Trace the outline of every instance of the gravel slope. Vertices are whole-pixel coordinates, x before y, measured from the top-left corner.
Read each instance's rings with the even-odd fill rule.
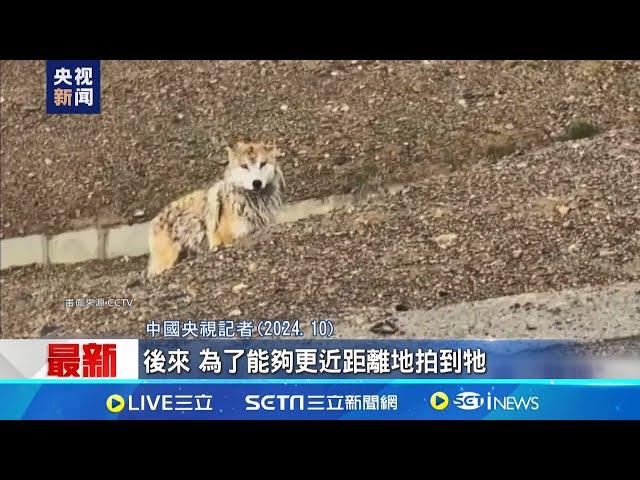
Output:
[[[55,232],[97,224],[111,224],[150,219],[160,207],[183,193],[208,185],[221,175],[225,139],[244,136],[276,140],[286,154],[283,167],[288,183],[290,200],[342,193],[394,180],[407,181],[456,170],[488,156],[550,144],[571,122],[578,119],[597,124],[605,130],[638,122],[640,99],[640,62],[445,61],[429,62],[331,61],[257,62],[104,61],[102,65],[102,112],[100,116],[44,115],[44,62],[4,61],[0,63],[0,239],[39,232]]]
[[[378,194],[367,201],[323,216],[274,227],[233,247],[185,262],[167,275],[151,281],[143,279],[146,257],[65,266],[16,268],[2,273],[2,335],[6,337],[36,337],[44,335],[142,335],[147,320],[226,318],[234,314],[241,318],[333,319],[348,332],[386,333],[384,326],[375,327],[397,311],[433,308],[508,295],[635,282],[640,281],[640,126],[636,125],[581,140],[560,142],[528,152],[513,153],[496,161],[487,159],[445,175],[427,177],[391,194]],[[133,309],[99,308],[64,308],[64,298],[134,298]],[[452,338],[465,333],[455,321],[432,333]],[[482,331],[484,335],[496,335],[505,329],[498,321]],[[579,323],[565,335],[579,334],[582,329]]]

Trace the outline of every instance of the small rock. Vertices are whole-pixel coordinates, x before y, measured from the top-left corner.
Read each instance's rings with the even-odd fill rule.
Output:
[[[441,218],[445,214],[444,210],[440,208],[436,208],[434,212],[433,213],[433,217],[437,219],[437,218]]]
[[[463,326],[461,325],[457,325],[459,326],[454,327],[452,331],[451,332],[451,336],[455,338],[464,338],[467,333],[468,333],[467,329]]]
[[[531,321],[527,321],[526,324],[526,329],[529,330],[536,330],[538,327]]]
[[[374,326],[370,328],[370,331],[377,334],[385,335],[389,335],[394,333],[398,331],[398,327],[392,322],[388,320],[384,320],[375,324]]]
[[[42,328],[40,332],[40,336],[44,337],[54,332],[59,328],[57,327],[49,324],[45,324]]]
[[[283,112],[288,110],[288,106],[287,104],[283,104],[280,106],[280,110],[283,111]]]
[[[505,129],[509,130],[513,130],[515,128],[513,124],[510,123],[505,125]]]
[[[516,259],[520,258],[521,254],[522,256],[522,251],[521,249],[517,249],[512,252],[512,255],[515,260]]]
[[[49,158],[45,158],[44,161],[45,165],[49,166],[54,162]]]
[[[572,244],[567,248],[567,252],[569,253],[573,253],[579,249],[578,245],[576,244]]]
[[[465,99],[459,99],[457,102],[459,105],[466,109],[467,107],[467,103]]]
[[[143,209],[137,209],[133,214],[134,217],[140,217],[144,216],[145,212],[145,210]]]
[[[228,313],[228,316],[240,316],[241,314],[241,310],[237,309],[234,309]]]
[[[393,309],[398,312],[404,312],[409,310],[409,308],[406,304],[402,303],[397,303],[393,305]]]
[[[181,121],[180,120],[184,119],[184,114],[180,113],[179,112],[176,116],[177,120]]]
[[[240,283],[232,287],[232,291],[235,293],[238,293],[243,290],[249,287],[247,286],[249,285],[242,283]]]
[[[161,295],[161,298],[166,301],[170,301],[179,299],[184,297],[187,296],[187,293],[182,291],[176,291],[174,290]]]
[[[257,265],[255,262],[251,262],[248,266],[247,270],[251,273],[255,272],[257,269]]]
[[[477,332],[483,332],[487,327],[487,326],[484,322],[480,321],[473,325],[473,330],[475,330]]]
[[[607,257],[612,256],[616,254],[616,251],[614,250],[606,250],[604,249],[599,251],[599,256],[602,257]]]
[[[27,175],[28,178],[32,178],[35,177],[35,173],[33,172],[29,172]]]
[[[403,191],[404,186],[400,184],[391,184],[393,185],[389,185],[385,188],[390,195],[394,196],[399,193]]]
[[[453,233],[446,233],[448,234],[443,234],[432,238],[437,243],[440,248],[445,249],[449,247],[454,244],[458,237],[458,235]]]
[[[566,216],[570,209],[568,206],[562,205],[560,205],[556,207],[556,209],[560,215],[562,217]]]

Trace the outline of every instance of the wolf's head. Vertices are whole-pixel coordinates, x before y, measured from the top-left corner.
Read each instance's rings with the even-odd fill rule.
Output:
[[[258,193],[264,191],[269,187],[274,187],[279,191],[284,189],[285,184],[283,175],[276,159],[282,154],[275,146],[263,143],[243,142],[238,142],[227,148],[229,161],[225,173],[225,178],[239,188]]]

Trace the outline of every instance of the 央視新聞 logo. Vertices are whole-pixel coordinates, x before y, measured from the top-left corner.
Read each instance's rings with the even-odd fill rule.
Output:
[[[46,114],[99,114],[101,110],[100,93],[100,60],[46,60]]]

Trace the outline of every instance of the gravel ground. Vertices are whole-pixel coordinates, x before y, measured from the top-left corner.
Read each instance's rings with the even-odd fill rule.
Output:
[[[635,125],[581,140],[558,142],[526,152],[516,152],[496,160],[486,159],[448,174],[430,176],[387,194],[379,193],[366,201],[323,216],[275,226],[232,247],[181,263],[168,274],[148,282],[143,276],[146,257],[61,266],[16,268],[2,272],[2,336],[10,338],[82,335],[143,337],[146,320],[231,318],[334,319],[339,330],[370,335],[395,335],[383,321],[399,311],[432,309],[460,303],[517,294],[627,284],[640,281],[640,125]],[[64,298],[134,298],[134,308],[64,308]],[[428,332],[433,336],[497,335],[506,329],[497,321],[476,333],[465,324],[450,322]],[[583,329],[578,321],[562,335],[578,337]],[[606,334],[616,336],[615,327]]]
[[[589,341],[616,338],[635,339],[636,345],[640,336],[640,282],[629,282],[613,285],[564,290],[557,292],[530,293],[494,298],[480,301],[459,303],[429,310],[412,310],[392,313],[390,317],[373,328],[396,333],[400,336],[410,338],[428,338],[439,337],[454,326],[453,335],[458,338],[526,338],[543,339],[572,338]],[[363,331],[342,329],[341,336],[367,338],[371,335]]]
[[[640,99],[640,61],[599,62],[519,61],[434,61],[392,62],[370,61],[185,62],[173,61],[102,62],[102,112],[100,116],[44,115],[44,62],[4,61],[0,63],[0,215],[0,238],[151,219],[160,207],[181,194],[210,184],[221,174],[225,139],[244,136],[276,140],[285,153],[283,168],[289,184],[289,200],[343,193],[395,180],[402,182],[454,171],[487,157],[549,144],[574,120],[589,121],[606,130],[638,122]]]

